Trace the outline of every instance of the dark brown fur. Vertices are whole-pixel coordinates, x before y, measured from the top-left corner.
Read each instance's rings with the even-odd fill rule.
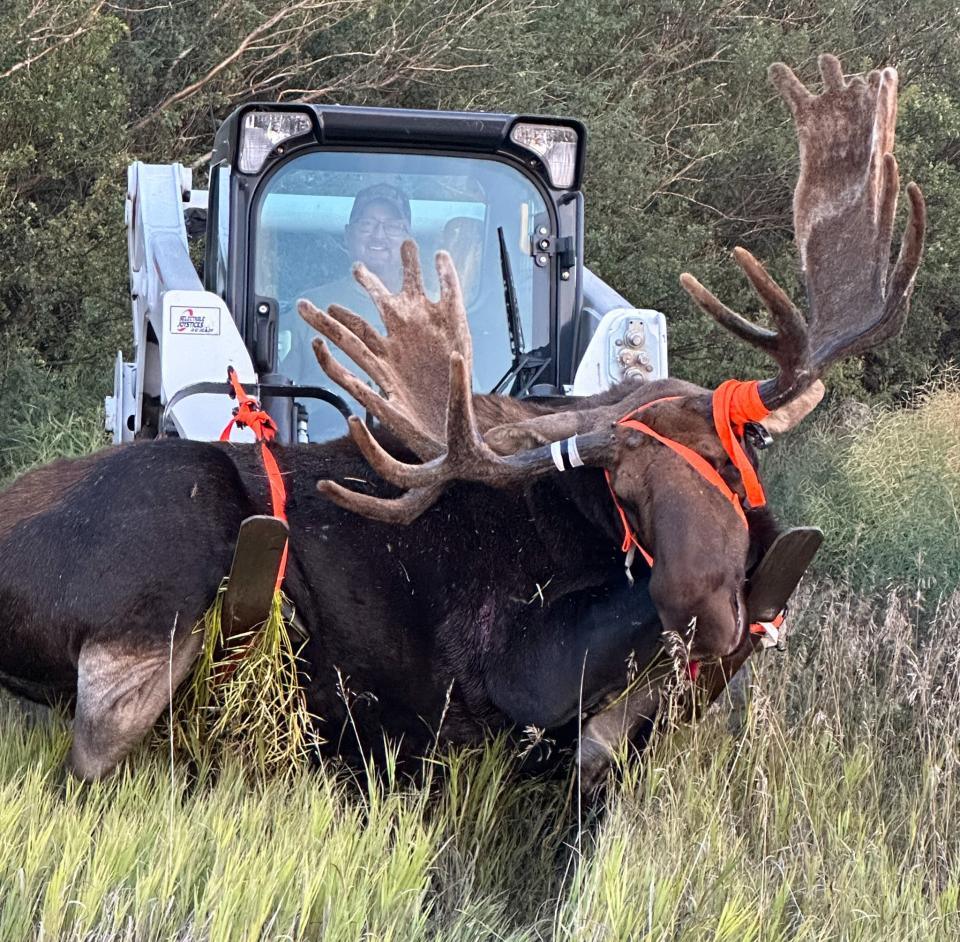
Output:
[[[0,494],[0,539],[4,538],[16,524],[54,508],[62,501],[67,499],[73,488],[96,467],[96,457],[91,456],[78,459],[60,459],[20,477],[13,484]]]
[[[333,750],[384,753],[383,732],[401,742],[403,755],[421,754],[438,742],[474,743],[490,729],[530,724],[563,731],[625,687],[629,662],[644,666],[658,655],[664,630],[694,659],[738,664],[748,646],[743,594],[747,570],[773,532],[772,519],[753,509],[748,531],[725,497],[664,445],[615,422],[626,413],[659,396],[679,396],[646,409],[643,421],[706,459],[743,499],[742,483],[714,432],[709,392],[674,380],[614,390],[581,402],[519,403],[470,393],[471,341],[456,274],[446,253],[437,254],[440,300],[426,298],[413,243],[402,248],[405,282],[396,296],[361,266],[355,273],[381,311],[386,337],[341,307],[322,312],[302,301],[301,314],[375,381],[382,396],[343,367],[318,338],[313,347],[330,378],[370,410],[390,433],[374,437],[360,421],[350,427],[363,456],[348,442],[275,449],[289,488],[290,558],[285,587],[307,632],[305,679],[309,704]],[[88,779],[104,774],[144,735],[166,702],[165,687],[185,677],[197,649],[193,629],[230,564],[239,524],[247,515],[271,511],[258,448],[158,441],[34,472],[0,497],[0,680],[30,696],[77,699],[73,769]],[[780,373],[758,389],[770,409],[798,400],[830,364],[894,335],[903,321],[923,245],[924,207],[918,188],[910,186],[911,214],[898,263],[888,266],[898,179],[892,154],[896,75],[890,70],[846,82],[834,57],[821,57],[824,95],[812,97],[784,65],[770,72],[798,122],[802,168],[795,201],[797,233],[812,307],[808,321],[743,248],[734,254],[773,317],[776,333],[748,323],[686,274],[681,281],[699,305],[733,333],[774,356]],[[653,686],[631,707],[602,712],[583,738],[597,746],[586,780],[603,770],[613,735],[627,733],[659,703]],[[638,563],[636,589],[627,588],[619,547],[623,531],[603,473],[655,563],[651,571]],[[548,444],[576,434],[586,466],[557,474]]]
[[[457,484],[412,526],[396,527],[365,520],[331,504],[315,491],[318,478],[340,480],[386,498],[397,492],[378,480],[349,441],[274,449],[289,489],[290,561],[285,588],[309,637],[305,653],[309,703],[331,748],[382,750],[384,730],[411,756],[428,749],[436,736],[450,743],[476,742],[489,729],[531,724],[563,731],[583,706],[592,710],[627,681],[628,661],[651,659],[660,646],[660,608],[700,653],[725,654],[739,639],[730,600],[747,565],[747,535],[720,495],[706,494],[689,520],[700,535],[699,545],[673,550],[659,517],[665,510],[638,489],[655,483],[663,461],[678,501],[699,486],[691,473],[655,442],[624,439],[618,494],[656,555],[662,591],[682,595],[667,608],[641,562],[635,568],[638,586],[631,590],[623,574],[619,522],[601,470],[585,468],[505,490]],[[193,629],[229,567],[240,521],[271,508],[257,447],[160,441],[126,446],[28,474],[0,498],[0,508],[17,513],[0,538],[0,676],[11,689],[36,698],[73,700],[80,690],[73,768],[87,779],[105,773],[149,728],[164,707],[163,689],[185,677],[195,652]],[[34,514],[23,515],[20,498],[54,485],[59,493]],[[702,606],[705,598],[718,598],[693,634],[686,630],[689,605]],[[703,409],[676,405],[686,424],[680,432],[692,440]],[[341,677],[356,696],[348,714],[341,689]],[[734,528],[734,544],[710,536],[717,526],[724,534]],[[674,422],[664,404],[650,422]],[[130,652],[142,654],[143,670],[131,670]],[[382,439],[396,454],[406,455],[396,441]],[[165,678],[172,649],[175,676]],[[349,722],[357,733],[340,737]]]

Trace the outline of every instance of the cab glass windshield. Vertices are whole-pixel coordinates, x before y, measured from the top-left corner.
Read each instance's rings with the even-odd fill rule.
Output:
[[[323,309],[334,302],[348,308],[384,330],[375,306],[351,276],[353,263],[362,262],[392,290],[399,288],[401,243],[411,237],[419,246],[427,294],[438,295],[432,257],[439,248],[450,252],[460,277],[474,344],[474,388],[489,392],[503,376],[512,362],[509,324],[504,293],[498,229],[502,228],[513,279],[525,348],[529,349],[549,342],[548,269],[535,265],[532,248],[538,228],[551,228],[546,202],[532,182],[515,168],[493,160],[432,155],[311,152],[284,164],[261,188],[256,212],[254,290],[259,299],[275,299],[279,310],[277,370],[297,384],[331,386],[316,362],[310,342],[316,334],[295,312],[296,300],[306,298]],[[310,415],[310,439],[315,441],[344,433],[343,421],[331,407],[304,400]],[[342,354],[333,352],[355,371],[356,367]]]

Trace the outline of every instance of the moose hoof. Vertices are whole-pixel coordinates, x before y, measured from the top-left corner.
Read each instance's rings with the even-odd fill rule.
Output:
[[[597,797],[606,781],[611,765],[612,756],[609,746],[604,742],[584,736],[580,743],[578,754],[579,787],[581,796],[593,800]]]

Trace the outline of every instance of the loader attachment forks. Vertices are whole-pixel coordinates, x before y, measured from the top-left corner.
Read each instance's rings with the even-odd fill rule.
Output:
[[[796,527],[779,534],[749,577],[746,596],[747,614],[750,623],[769,621],[775,618],[785,607],[790,597],[797,587],[823,541],[823,533],[818,527]]]
[[[223,635],[225,639],[249,632],[266,621],[270,612],[284,550],[287,544],[289,530],[286,522],[277,517],[266,515],[255,515],[245,519],[241,525],[223,601]]]

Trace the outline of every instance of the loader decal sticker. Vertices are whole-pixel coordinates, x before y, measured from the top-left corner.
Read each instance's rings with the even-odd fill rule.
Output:
[[[216,307],[194,307],[172,306],[170,310],[170,330],[171,334],[216,336],[220,335],[220,309]]]

